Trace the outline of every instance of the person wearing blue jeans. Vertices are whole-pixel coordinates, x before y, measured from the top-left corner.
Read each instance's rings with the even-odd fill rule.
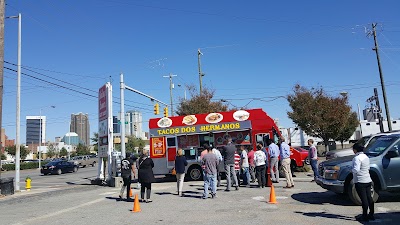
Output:
[[[246,185],[248,188],[250,185],[250,179],[249,164],[247,150],[246,151],[245,146],[241,145],[243,146],[240,146],[241,152],[241,166],[243,173],[243,185]]]
[[[318,161],[317,150],[313,143],[314,143],[314,141],[313,139],[309,139],[308,142],[309,147],[310,145],[309,151],[308,158],[309,156],[311,166],[313,171],[314,176],[314,180],[311,181],[315,181],[318,175],[318,166],[317,168]]]
[[[219,160],[216,154],[212,153],[212,149],[210,148],[208,144],[204,144],[204,149],[206,149],[208,153],[203,156],[202,161],[204,168],[204,177],[205,175],[204,184],[204,188],[203,199],[207,199],[208,197],[209,187],[211,187],[211,194],[212,198],[216,198],[216,191],[217,185],[216,181],[217,175],[217,169],[219,162]]]
[[[207,182],[204,183],[204,190],[203,199],[207,199],[208,197],[209,188],[211,187],[211,197],[214,198],[216,197],[216,191],[217,187],[216,178],[216,174],[208,174],[206,173],[205,175]]]
[[[232,142],[232,138],[228,138],[228,145],[224,146],[221,152],[222,155],[224,159],[225,170],[227,182],[226,190],[224,191],[230,191],[231,183],[231,176],[233,177],[235,189],[239,191],[239,185],[236,174],[235,173],[235,163],[234,158],[236,150],[235,146]]]

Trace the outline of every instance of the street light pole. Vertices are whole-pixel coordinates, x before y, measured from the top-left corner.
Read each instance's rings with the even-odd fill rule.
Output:
[[[169,76],[162,76],[168,78],[169,78],[170,82],[170,97],[171,111],[171,115],[174,116],[173,103],[173,94],[172,89],[173,91],[174,85],[172,79],[172,78],[177,76],[178,75],[174,75],[171,73],[170,72]]]
[[[187,98],[186,91],[186,87],[185,87],[180,84],[178,84],[178,87],[182,87],[184,90],[184,99],[186,102]]]
[[[16,172],[15,181],[15,187],[16,191],[20,191],[20,105],[21,83],[21,13],[19,13],[18,16],[18,50],[17,81],[17,97],[16,102],[17,100],[16,113],[16,157],[15,168]]]
[[[39,133],[39,147],[38,151],[39,157],[39,169],[41,169],[41,151],[42,135],[42,120],[41,115],[42,109],[40,109],[40,113],[39,122],[40,126]]]

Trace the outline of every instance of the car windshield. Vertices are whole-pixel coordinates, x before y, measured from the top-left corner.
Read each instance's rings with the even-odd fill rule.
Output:
[[[376,156],[381,154],[389,147],[393,144],[396,143],[398,146],[400,143],[400,137],[398,136],[387,136],[377,139],[372,145],[368,146],[369,147],[365,149],[365,154],[372,156]]]
[[[57,165],[60,161],[53,161],[48,163],[44,166],[53,166]]]
[[[365,143],[369,140],[371,136],[366,136],[364,137],[363,137],[356,142],[357,145],[361,146],[365,146]]]

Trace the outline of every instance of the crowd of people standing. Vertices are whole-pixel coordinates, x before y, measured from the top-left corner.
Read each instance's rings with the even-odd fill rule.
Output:
[[[250,184],[257,182],[256,186],[260,188],[266,188],[268,179],[273,183],[279,183],[279,161],[285,175],[286,185],[284,188],[294,188],[293,175],[293,171],[291,170],[290,145],[286,143],[282,136],[276,144],[272,139],[267,139],[266,146],[261,142],[257,143],[255,150],[251,145],[242,145],[236,146],[230,137],[228,143],[220,150],[207,144],[202,145],[203,149],[200,156],[204,181],[204,191],[202,198],[207,199],[210,193],[212,198],[216,197],[217,187],[221,187],[221,175],[225,172],[226,180],[226,186],[225,191],[230,192],[232,187],[236,190],[241,186],[250,188]],[[155,180],[153,172],[154,162],[149,156],[149,150],[144,150],[138,160],[129,155],[122,161],[122,175],[124,182],[119,198],[122,198],[125,188],[127,189],[127,199],[129,199],[130,180],[132,180],[131,171],[133,172],[135,179],[136,175],[134,167],[135,160],[138,173],[138,185],[141,189],[140,194],[142,202],[152,202],[151,197],[151,185]],[[177,194],[183,197],[183,187],[187,162],[182,149],[178,149],[174,164],[174,169],[177,180]],[[317,162],[315,146],[313,146],[313,139],[309,140],[311,165],[315,176],[317,173],[316,161]],[[220,170],[224,167],[224,171]]]

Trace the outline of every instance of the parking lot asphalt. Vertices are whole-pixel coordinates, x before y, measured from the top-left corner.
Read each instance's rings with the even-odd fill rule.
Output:
[[[354,218],[361,213],[361,207],[353,205],[346,196],[338,195],[323,189],[311,181],[311,177],[306,173],[296,173],[295,187],[291,189],[284,189],[284,179],[274,186],[278,204],[269,204],[270,188],[261,189],[254,186],[250,188],[241,187],[238,191],[224,192],[225,187],[219,187],[216,199],[201,199],[203,188],[203,182],[184,182],[184,197],[176,196],[176,183],[171,179],[158,179],[158,182],[153,184],[152,193],[152,203],[140,203],[141,212],[133,213],[133,201],[119,200],[119,188],[94,186],[79,184],[75,185],[73,189],[32,196],[28,198],[22,198],[0,201],[0,211],[1,223],[8,224],[41,224],[51,221],[56,224],[203,224],[251,224],[258,223],[281,224],[361,224]],[[377,220],[366,224],[398,224],[400,220],[400,196],[387,193],[383,193],[379,203],[375,204]],[[140,193],[134,183],[133,195]]]

